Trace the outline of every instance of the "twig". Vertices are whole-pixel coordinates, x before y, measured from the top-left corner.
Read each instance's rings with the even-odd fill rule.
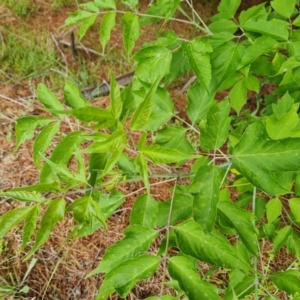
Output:
[[[187,83],[186,83],[182,89],[182,92],[185,93],[186,93],[189,88],[197,79],[196,75],[195,77],[194,75],[193,77],[189,79]]]
[[[67,65],[67,60],[64,54],[59,45],[59,42],[55,36],[51,33],[50,34],[50,35],[54,43],[62,58],[67,68],[68,63]]]
[[[5,96],[1,94],[0,93],[0,97],[4,99],[12,102],[18,105],[22,106],[26,108],[28,108],[27,105],[17,101],[9,97]]]
[[[98,52],[93,49],[86,47],[82,45],[78,45],[77,47],[76,45],[76,49],[85,50],[83,51],[89,52],[96,55],[103,57],[104,55],[102,53]],[[71,43],[63,40],[62,40],[60,41],[59,42],[59,43],[69,47],[71,47]]]

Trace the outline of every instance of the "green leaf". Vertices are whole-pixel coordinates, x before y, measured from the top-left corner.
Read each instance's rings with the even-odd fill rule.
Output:
[[[149,170],[148,169],[148,165],[146,160],[143,154],[141,153],[139,153],[137,157],[137,158],[136,162],[139,169],[139,172],[141,176],[145,186],[147,190],[147,193],[150,194],[150,187],[148,175]]]
[[[219,5],[218,8],[218,10],[222,15],[225,18],[231,19],[232,18],[235,16],[237,10],[241,3],[241,0],[222,0]]]
[[[109,272],[106,276],[107,279],[111,284],[119,295],[123,298],[125,298],[136,284],[138,282],[144,279],[148,279],[157,269],[159,265],[160,258],[156,256],[147,255],[143,255],[136,258],[131,259],[124,262]]]
[[[73,109],[69,111],[65,111],[66,114],[69,114],[74,116],[79,120],[85,123],[97,122],[97,126],[96,124],[95,127],[100,128],[106,128],[111,126],[115,124],[116,120],[113,116],[108,110],[104,110],[98,107],[86,106],[87,107],[82,107]]]
[[[108,196],[101,194],[100,195],[99,203],[104,217],[106,219],[114,213],[118,207],[119,207],[124,203],[125,199],[124,195],[119,191],[117,190],[115,190]]]
[[[145,148],[141,150],[141,152],[155,163],[175,163],[179,161],[185,161],[191,159],[193,159],[199,157],[199,155],[187,154],[183,152],[181,152],[177,150],[168,149],[158,145],[152,145],[150,146]]]
[[[37,250],[49,239],[51,231],[52,231],[58,221],[64,220],[65,204],[66,204],[64,199],[54,199],[56,200],[51,200],[49,205],[41,221],[39,230],[37,231],[35,243],[33,247],[23,260],[23,262],[27,261],[34,253]]]
[[[246,104],[247,100],[247,88],[246,84],[244,80],[240,80],[239,82],[234,85],[229,94],[229,95],[231,106],[237,113],[238,114],[239,114],[242,107]]]
[[[111,152],[109,158],[108,158],[104,168],[102,172],[101,176],[104,176],[110,172],[111,172],[114,167],[117,163],[123,152],[125,147],[125,143],[122,147]]]
[[[200,225],[194,221],[190,220],[180,224],[175,227],[175,231],[177,242],[177,244],[182,252],[188,255],[190,255],[200,260],[217,266],[243,270],[243,272],[248,272],[249,266],[244,263],[244,262],[237,258],[237,255],[233,248],[230,244],[225,238],[221,240],[220,238],[213,235],[204,233]]]
[[[16,144],[14,150],[15,152],[19,147],[19,146],[27,140],[32,139],[34,135],[34,131],[39,127],[42,127],[49,124],[49,123],[53,121],[52,119],[44,117],[38,116],[29,116],[27,117],[23,117],[16,120],[16,129],[15,127],[16,133],[15,132],[16,138]]]
[[[131,8],[135,8],[138,3],[138,0],[122,0],[122,4],[123,2],[124,4],[129,6]]]
[[[135,76],[141,81],[149,84],[153,84],[158,78],[162,79],[166,75],[169,73],[170,66],[172,59],[172,55],[170,50],[165,47],[159,46],[152,46],[141,49],[134,57],[134,60],[138,62],[137,67],[135,72]]]
[[[64,91],[64,98],[68,106],[69,106],[76,109],[77,108],[83,108],[87,106],[88,105],[86,100],[85,100],[77,86],[73,83],[69,81],[67,81],[65,82]]]
[[[168,85],[181,75],[185,74],[190,70],[190,66],[188,60],[188,58],[184,55],[184,51],[181,46],[179,50],[172,54],[172,59],[170,65],[169,72],[165,77],[165,81],[167,85]],[[164,46],[166,45],[161,45]]]
[[[147,194],[141,196],[136,199],[131,211],[130,218],[130,223],[131,225],[135,224],[140,225],[145,228],[149,228],[150,229],[154,227],[155,220],[158,210],[158,204],[156,200],[152,197]]]
[[[55,122],[50,124],[43,128],[36,138],[33,145],[33,160],[35,165],[38,169],[42,169],[40,153],[44,154],[49,147],[53,138],[58,131],[60,127],[60,123],[59,122]]]
[[[294,105],[292,109],[287,113],[282,116],[278,119],[277,120],[276,115],[272,115],[267,118],[266,121],[266,129],[268,134],[270,138],[274,140],[278,140],[286,138],[291,137],[292,133],[292,132],[296,127],[299,121],[298,115],[297,110],[298,112],[298,105]]]
[[[128,59],[134,47],[135,43],[138,39],[140,35],[140,29],[139,20],[137,16],[130,12],[126,12],[122,18],[123,30],[123,40]]]
[[[232,34],[236,32],[238,28],[238,26],[234,21],[222,18],[222,19],[217,20],[212,22],[209,26],[210,31],[214,34],[223,33],[230,33]]]
[[[240,238],[250,252],[256,256],[258,255],[258,237],[254,225],[253,226],[254,217],[249,211],[239,208],[235,203],[227,201],[220,201],[218,204],[218,214],[225,216],[230,223],[233,228],[238,232]]]
[[[145,126],[149,121],[152,112],[153,104],[153,100],[154,94],[156,90],[160,80],[159,76],[151,87],[147,94],[146,95],[144,101],[140,103],[140,104],[135,111],[132,117],[130,124],[131,129],[136,130],[138,130]]]
[[[300,65],[300,60],[299,56],[291,56],[293,57],[289,57],[286,61],[282,63],[280,68],[277,74],[287,73],[288,74],[287,72],[294,69],[299,67]],[[293,79],[292,79],[293,81],[295,80]]]
[[[174,104],[167,90],[164,89],[159,87],[156,91],[153,97],[153,106],[151,114],[148,123],[141,129],[145,130],[152,131],[157,131],[159,127],[160,127],[168,122],[174,115]]]
[[[110,95],[111,107],[112,115],[118,120],[122,112],[123,103],[122,102],[120,91],[120,89],[113,73],[111,71],[110,74]]]
[[[274,10],[279,14],[285,17],[286,18],[290,18],[294,11],[295,10],[296,0],[287,0],[283,2],[284,1],[278,0],[273,0],[275,1],[271,1],[271,5]]]
[[[114,9],[114,10],[116,9],[116,5],[114,0],[94,0],[95,4],[100,8],[107,9]]]
[[[294,217],[296,222],[299,223],[300,223],[300,198],[292,198],[288,200],[288,203],[291,211]]]
[[[247,48],[238,67],[238,69],[240,69],[247,65],[251,63],[255,60],[262,55],[271,51],[277,47],[279,43],[274,39],[270,37],[263,36],[256,39],[252,45]]]
[[[235,43],[231,41],[228,41],[216,49],[214,51],[211,55],[212,68],[214,72],[217,79],[218,87],[233,74],[235,73],[245,52],[245,45],[240,43]]]
[[[105,219],[100,208],[100,205],[90,196],[85,196],[75,200],[67,209],[67,211],[72,211],[75,220],[80,223],[84,223],[91,224],[95,222],[95,221],[99,221],[100,223],[106,227]]]
[[[286,93],[281,99],[277,101],[277,104],[273,103],[272,104],[272,108],[273,112],[278,120],[282,118],[284,115],[292,110],[294,106],[294,99],[290,96],[288,92],[286,92]]]
[[[256,33],[259,33],[267,37],[270,37],[275,39],[279,41],[287,41],[289,33],[288,32],[288,23],[285,24],[285,23],[279,20],[273,19],[269,21],[268,21],[260,19],[258,21],[252,22],[250,21],[242,25],[243,30]]]
[[[115,292],[115,290],[110,281],[105,278],[101,284],[100,288],[96,297],[95,300],[107,300],[110,295]]]
[[[106,44],[107,44],[110,39],[112,29],[115,27],[116,12],[106,12],[101,22],[100,27],[99,33],[100,35],[100,42],[102,46],[103,50],[103,54],[104,53]]]
[[[94,14],[83,20],[83,21],[80,26],[79,31],[79,40],[81,40],[85,35],[88,29],[96,22],[98,15],[98,13],[96,13]]]
[[[39,193],[54,192],[60,192],[61,190],[60,185],[57,183],[59,182],[53,181],[55,182],[44,183],[27,186],[13,189],[10,190],[10,192],[16,192],[25,191],[30,192],[34,191]]]
[[[172,209],[171,216],[170,225],[172,225],[179,221],[188,219],[192,216],[193,206],[193,196],[189,193],[181,189],[176,189],[173,200],[169,199],[163,202],[158,202],[158,211],[155,222],[155,226],[163,227],[168,225],[168,219],[171,207],[171,201],[172,203]]]
[[[193,123],[197,123],[203,120],[206,116],[211,106],[214,102],[214,100],[215,92],[207,92],[198,82],[191,87],[190,87],[187,94],[188,102],[187,109],[187,113],[190,119]]]
[[[189,42],[185,42],[182,46],[189,61],[191,67],[195,73],[197,77],[199,83],[209,92],[209,87],[212,76],[211,71],[210,56],[206,53],[211,53],[213,50],[210,44],[206,42],[201,38],[197,38]]]
[[[155,296],[146,298],[145,300],[178,300],[178,298],[168,295],[164,295],[161,297]]]
[[[228,101],[225,100],[220,102],[215,102],[210,108],[207,115],[207,122],[204,126],[204,128],[201,128],[200,143],[201,147],[204,151],[215,150],[221,147],[225,142],[228,136],[228,134],[230,123],[229,112],[230,114],[230,106]]]
[[[42,156],[45,161],[49,166],[53,174],[54,174],[58,177],[61,182],[62,183],[66,185],[66,189],[69,189],[73,187],[78,186],[85,184],[86,184],[86,178],[84,173],[83,177],[81,174],[71,172],[67,167],[66,165],[62,164],[58,164],[54,163],[50,160],[43,156]]]
[[[123,149],[126,144],[126,137],[124,131],[118,130],[117,130],[105,139],[102,138],[101,137],[99,141],[95,139],[94,140],[93,144],[92,144],[88,147],[86,149],[82,150],[82,153],[106,153],[112,151]]]
[[[11,190],[4,192],[0,192],[0,197],[11,198],[12,198],[19,201],[26,202],[36,202],[38,203],[43,201],[44,199],[40,194],[34,191],[32,192],[26,191],[22,191]]]
[[[93,12],[89,12],[85,10],[78,10],[78,11],[71,13],[70,13],[68,17],[65,21],[65,25],[68,26],[72,25],[77,24],[84,21],[87,18],[95,14]]]
[[[74,153],[78,148],[78,147],[84,139],[83,135],[82,137],[82,132],[73,132],[68,135],[56,146],[51,155],[50,158],[51,161],[56,164],[67,164]],[[56,178],[50,167],[48,164],[45,164],[41,172],[40,177],[40,183],[48,183],[52,181]]]
[[[183,127],[170,125],[165,127],[157,132],[157,135],[155,139],[155,144],[157,144],[166,148],[177,150],[180,152],[184,152],[190,154],[194,153],[194,149],[191,144],[190,141],[188,141],[186,137],[187,129]]]
[[[212,230],[216,220],[217,212],[217,204],[219,200],[219,189],[221,182],[219,168],[213,165],[207,165],[199,168],[196,174],[190,189],[191,192],[196,194],[194,198],[193,211],[195,221],[199,223],[205,232],[209,232]]]
[[[260,87],[260,81],[256,76],[250,75],[246,78],[245,78],[247,89],[254,92],[259,93]]]
[[[158,0],[151,4],[149,9],[147,9],[146,14],[150,16],[158,16],[165,17],[165,22],[169,20],[174,14],[176,12],[177,8],[180,3],[180,0]],[[160,20],[159,18],[151,17],[143,17],[141,21],[142,26],[143,25],[148,25],[149,23],[161,21]]]
[[[258,121],[249,126],[240,140],[233,150],[233,166],[251,182],[255,186],[259,187],[269,194],[278,195],[285,194],[290,191],[280,183],[280,179],[278,175],[283,175],[288,173],[286,172],[298,171],[300,167],[300,158],[299,139],[295,138],[288,138],[283,140],[275,141],[269,139],[263,123],[264,122]]]
[[[299,281],[300,272],[295,270],[289,270],[287,271],[274,273],[270,275],[272,281],[276,286],[278,288],[282,291],[283,291],[289,294],[289,295],[294,294],[298,292],[300,292],[300,279]]]
[[[152,229],[148,229],[143,227],[139,225],[131,225],[124,230],[125,237],[108,248],[106,250],[101,262],[98,267],[88,274],[88,277],[98,273],[107,273],[114,269],[122,263],[126,261],[131,258],[136,257],[145,252],[150,246],[153,241],[157,236],[158,232]]]
[[[52,110],[64,110],[64,108],[62,104],[52,92],[47,88],[45,84],[41,83],[39,83],[36,91],[38,99],[44,106],[47,109],[51,111]],[[52,112],[51,113],[55,116],[62,118],[62,115],[58,113]]]
[[[273,252],[275,253],[279,251],[282,246],[286,243],[290,235],[292,234],[293,230],[291,226],[286,226],[279,230],[275,238],[274,237],[272,253]]]
[[[269,201],[268,202],[266,206],[266,211],[268,223],[272,223],[281,215],[282,211],[282,204],[280,200],[281,199],[275,198]]]
[[[242,24],[243,24],[250,21],[257,20],[261,18],[265,18],[267,15],[266,9],[265,7],[265,3],[261,3],[261,4],[253,6],[247,9],[242,11],[239,16],[239,23]]]
[[[29,212],[34,208],[32,207],[20,207],[22,208],[17,208],[9,211],[0,216],[0,238],[3,238],[6,234],[8,232],[23,219],[24,219]]]
[[[176,256],[171,258],[170,257],[168,269],[170,275],[173,279],[178,281],[180,287],[186,294],[190,300],[196,300],[200,299],[215,300],[222,299],[216,293],[212,287],[212,285],[206,283],[201,280],[198,273],[191,268],[190,263],[187,258],[180,256]]]
[[[84,8],[82,9],[88,10],[92,12],[98,13],[99,11],[99,9],[94,2],[89,2],[85,3],[79,4],[79,7]]]
[[[40,205],[36,205],[32,207],[31,211],[26,215],[24,225],[22,236],[22,245],[21,250],[22,252],[25,248],[28,242],[32,236],[36,227],[36,224],[41,210],[41,206]]]

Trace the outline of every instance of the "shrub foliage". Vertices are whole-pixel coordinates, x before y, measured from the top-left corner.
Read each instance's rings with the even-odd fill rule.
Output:
[[[300,247],[300,236],[297,231],[300,220],[300,123],[299,118],[300,86],[300,21],[298,0],[276,0],[254,6],[237,14],[241,0],[222,0],[210,24],[205,24],[190,1],[158,0],[150,6],[145,13],[140,13],[138,0],[123,0],[118,9],[114,0],[95,0],[79,6],[79,10],[69,15],[65,25],[79,25],[79,37],[83,37],[99,16],[103,16],[99,30],[103,52],[108,42],[117,16],[122,18],[124,48],[128,60],[136,63],[135,74],[132,83],[124,89],[120,88],[113,73],[110,74],[110,107],[101,109],[86,101],[73,83],[67,81],[64,88],[64,104],[42,83],[37,90],[38,99],[53,117],[27,116],[16,121],[16,151],[27,139],[34,139],[33,160],[40,173],[39,184],[1,192],[1,196],[26,203],[2,215],[0,219],[0,237],[4,236],[15,226],[23,220],[23,251],[34,236],[34,244],[23,260],[28,260],[48,239],[55,225],[69,215],[77,222],[68,238],[77,238],[92,234],[101,227],[107,227],[106,220],[122,205],[126,196],[117,188],[129,181],[143,181],[145,193],[136,199],[130,215],[130,223],[124,232],[124,238],[107,249],[98,267],[87,276],[104,273],[105,278],[95,299],[107,299],[113,292],[124,298],[138,282],[149,278],[162,266],[166,275],[161,282],[162,287],[167,284],[174,289],[173,295],[157,295],[146,299],[235,299],[243,299],[252,293],[255,298],[278,299],[276,292],[281,291],[296,298],[300,291],[299,271]],[[184,23],[202,33],[189,40],[171,30],[155,40],[144,44],[135,52],[135,43],[139,40],[141,27],[159,21]],[[168,90],[169,83],[192,71],[196,79],[187,89],[186,120],[179,119]],[[260,269],[262,243],[271,242],[270,261],[282,247],[295,255],[295,262],[288,269],[275,272],[267,265]],[[151,193],[152,179],[173,182],[170,199],[164,202],[154,199]],[[221,268],[228,276],[227,286],[210,283],[210,277]],[[61,122],[69,122],[75,118],[77,122],[71,133],[61,133]],[[147,251],[159,234],[163,240],[156,254]],[[64,196],[75,191],[77,197],[72,203]],[[205,275],[202,271],[199,262],[206,263],[210,269]],[[77,170],[69,168],[70,159],[76,162]],[[183,170],[182,165],[191,166],[189,173]],[[222,100],[216,100],[217,95],[223,95]],[[177,17],[184,12],[186,17]]]

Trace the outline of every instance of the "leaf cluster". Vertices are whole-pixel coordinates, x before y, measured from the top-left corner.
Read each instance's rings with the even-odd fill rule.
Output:
[[[113,292],[124,298],[139,281],[148,279],[161,267],[170,277],[161,279],[162,288],[166,283],[174,289],[174,296],[161,294],[146,299],[180,299],[184,295],[189,299],[243,299],[250,294],[268,299],[277,299],[275,292],[279,290],[296,297],[300,290],[299,271],[290,267],[275,273],[268,264],[267,269],[258,267],[263,243],[267,241],[273,245],[269,254],[274,256],[283,246],[294,255],[298,267],[300,256],[300,236],[298,232],[300,220],[300,123],[299,118],[300,22],[298,1],[292,0],[259,4],[237,14],[241,0],[222,0],[210,24],[206,25],[193,7],[189,6],[194,19],[187,12],[188,24],[202,30],[202,34],[186,41],[172,31],[150,43],[145,44],[132,56],[135,44],[140,37],[141,27],[158,21],[171,22],[180,21],[175,13],[185,8],[180,1],[159,0],[152,4],[144,14],[139,13],[139,3],[135,0],[122,0],[129,11],[117,10],[115,0],[95,0],[81,5],[78,11],[70,14],[65,25],[78,24],[80,39],[95,22],[99,15],[103,16],[99,30],[103,52],[108,42],[118,14],[122,15],[124,49],[128,59],[136,63],[135,75],[131,85],[122,90],[111,72],[110,77],[110,107],[101,109],[85,101],[77,87],[72,82],[66,82],[64,90],[65,103],[61,103],[45,85],[40,84],[37,90],[38,99],[53,117],[29,116],[16,120],[16,149],[28,139],[34,139],[33,160],[40,173],[40,182],[35,185],[1,192],[0,196],[26,202],[24,206],[10,211],[0,217],[0,238],[24,219],[22,250],[35,234],[35,243],[23,260],[29,259],[48,239],[54,226],[70,214],[76,223],[68,238],[76,238],[92,234],[101,227],[107,228],[106,219],[122,205],[126,196],[117,188],[128,181],[143,181],[145,193],[136,199],[131,212],[129,224],[124,233],[124,238],[107,249],[98,267],[87,276],[104,273],[105,278],[95,299],[107,299]],[[171,82],[191,70],[197,79],[187,92],[186,120],[181,120],[177,115],[167,87]],[[164,182],[173,182],[170,198],[163,203],[151,195],[152,177]],[[59,130],[62,122],[70,123],[74,119],[84,129],[62,135]],[[210,277],[220,269],[228,274],[228,282],[223,285],[212,284]],[[150,253],[149,249],[160,233],[163,237],[160,248]],[[60,195],[77,191],[77,198],[71,203]],[[77,171],[69,169],[70,160],[76,161]],[[203,262],[210,268],[206,273],[199,267]],[[273,86],[269,94],[263,93],[265,86]],[[183,171],[182,164],[190,166],[190,172]],[[45,152],[54,144],[54,148],[48,157]],[[140,138],[136,143],[132,137],[133,133]],[[50,191],[53,196],[45,197]]]

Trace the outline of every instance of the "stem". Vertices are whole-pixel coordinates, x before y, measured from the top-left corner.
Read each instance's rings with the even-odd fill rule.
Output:
[[[189,1],[190,0],[186,0],[186,2],[190,7],[193,13],[199,20],[201,24],[202,24],[206,31],[208,35],[212,35],[212,33],[209,29],[205,23],[199,15],[192,5]]]
[[[162,16],[155,15],[151,15],[138,12],[135,12],[135,14],[139,16],[144,17],[156,18],[161,20],[165,20],[166,18]],[[175,21],[180,23],[184,23],[190,25],[197,26],[197,23],[194,22],[181,19],[175,18],[171,17],[173,18],[168,18],[168,20]],[[112,11],[108,11],[98,12],[99,15],[104,14],[108,12],[112,12],[121,14],[125,14],[126,12],[127,11],[117,10],[110,10]],[[199,28],[199,25],[198,26]]]
[[[166,244],[165,253],[163,257],[163,273],[161,285],[160,298],[163,296],[163,291],[166,273],[166,265],[168,250],[170,238],[170,227],[172,215],[173,206],[176,188],[177,188],[178,178],[179,177],[177,177],[173,188],[171,200],[170,204],[170,208],[168,218],[168,222],[166,228],[167,229],[166,236]]]
[[[257,263],[257,259],[254,255],[253,259],[254,271],[255,280],[254,278],[255,292],[255,299],[257,300],[259,299],[258,288],[259,283],[258,276]],[[255,214],[256,202],[256,193],[257,191],[255,186],[253,190],[252,205],[252,213]],[[253,220],[253,226],[255,226],[255,220]]]

